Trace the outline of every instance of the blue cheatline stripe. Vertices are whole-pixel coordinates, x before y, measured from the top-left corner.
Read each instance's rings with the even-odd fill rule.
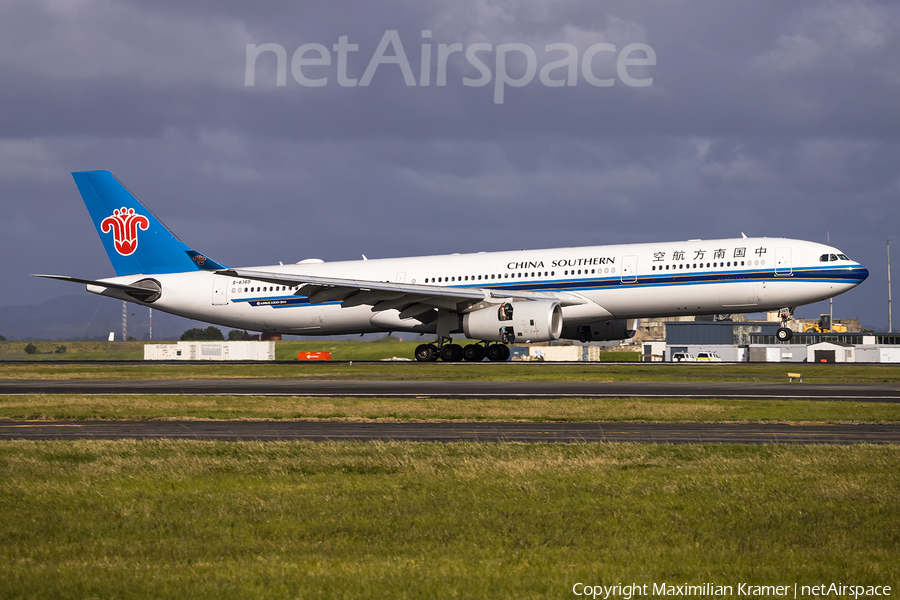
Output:
[[[825,267],[811,267],[802,269],[794,269],[792,274],[777,275],[771,270],[729,271],[693,273],[684,275],[640,276],[635,282],[621,283],[621,276],[574,280],[550,280],[525,282],[512,284],[511,280],[450,287],[501,289],[513,291],[581,291],[623,289],[645,289],[653,287],[674,287],[735,282],[763,282],[780,281],[834,283],[861,283],[869,273],[865,268],[853,268],[833,269]],[[291,295],[286,297],[282,296],[269,296],[258,298],[230,299],[235,303],[245,302],[253,306],[270,306],[276,309],[310,305],[308,298]],[[319,303],[315,306],[340,305],[340,301]]]
[[[807,268],[794,270],[791,274],[777,275],[772,270],[726,271],[657,275],[639,275],[634,282],[622,283],[621,276],[583,279],[524,282],[520,284],[505,280],[461,287],[477,287],[505,289],[517,291],[567,291],[615,289],[641,289],[651,287],[666,287],[736,282],[757,282],[780,281],[836,283],[860,283],[867,277],[866,269],[841,269]]]

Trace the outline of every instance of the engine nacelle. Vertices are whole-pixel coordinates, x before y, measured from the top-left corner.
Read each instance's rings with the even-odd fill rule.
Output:
[[[464,334],[468,337],[474,339],[507,343],[518,342],[539,342],[557,340],[563,329],[562,310],[558,301],[520,301],[518,302],[507,302],[465,314],[462,321]]]
[[[569,326],[564,328],[560,337],[567,339],[579,340],[583,342],[624,340],[632,338],[635,334],[639,325],[639,320],[633,319],[614,319],[616,320],[601,321],[587,325]]]

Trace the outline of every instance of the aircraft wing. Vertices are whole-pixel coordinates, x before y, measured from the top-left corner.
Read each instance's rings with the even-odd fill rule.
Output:
[[[311,304],[340,301],[343,307],[371,305],[373,312],[394,309],[401,311],[401,318],[413,317],[436,308],[457,312],[470,310],[482,303],[491,304],[491,299],[556,300],[564,306],[588,303],[583,297],[566,292],[542,292],[509,290],[489,288],[472,288],[358,280],[267,272],[250,269],[224,269],[215,273],[232,277],[262,281],[279,285],[300,286],[295,295],[308,297]]]

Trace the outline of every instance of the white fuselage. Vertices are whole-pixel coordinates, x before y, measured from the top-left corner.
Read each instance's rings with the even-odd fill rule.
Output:
[[[279,274],[495,290],[566,292],[582,298],[585,303],[563,306],[565,326],[587,324],[606,320],[705,314],[758,312],[802,305],[833,297],[858,285],[869,274],[862,265],[843,256],[838,249],[821,244],[780,238],[741,238],[731,239],[602,246],[333,262],[310,262],[253,268]],[[394,331],[435,332],[435,326],[412,319],[401,319],[397,310],[375,310],[369,305],[343,307],[339,301],[310,304],[307,298],[295,295],[296,287],[201,272],[116,277],[103,281],[129,283],[150,277],[161,283],[162,295],[151,307],[167,312],[228,327],[300,335],[324,335]],[[90,285],[88,291],[133,301],[121,291]]]

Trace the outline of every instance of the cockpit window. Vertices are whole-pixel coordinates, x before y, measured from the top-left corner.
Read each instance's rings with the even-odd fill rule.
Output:
[[[832,262],[840,260],[850,260],[848,256],[844,254],[824,254],[820,256],[820,262]]]
[[[839,254],[838,257],[839,259],[844,260],[850,260],[849,257],[844,254]]]
[[[830,260],[833,261],[837,261],[838,259],[837,255],[833,254],[830,255]]]
[[[828,262],[829,260],[829,256],[828,254],[824,254],[820,256],[820,262]]]

